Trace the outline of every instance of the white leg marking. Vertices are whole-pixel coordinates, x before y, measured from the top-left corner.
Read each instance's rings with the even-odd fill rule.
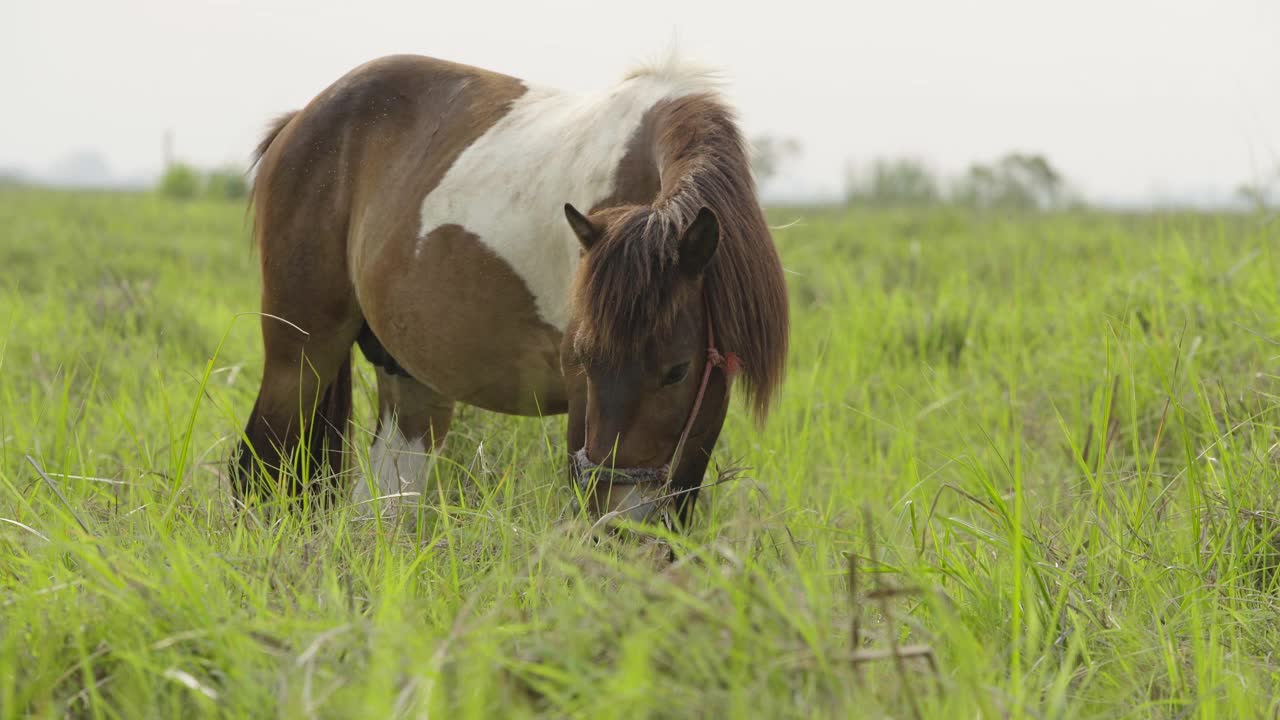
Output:
[[[425,482],[436,457],[423,439],[409,439],[402,434],[394,415],[385,415],[382,419],[380,431],[371,448],[369,458],[370,477],[359,480],[353,494],[353,501],[365,513],[372,513],[371,483],[382,500],[380,504],[385,512],[416,503],[425,487]],[[405,495],[415,492],[419,495]]]

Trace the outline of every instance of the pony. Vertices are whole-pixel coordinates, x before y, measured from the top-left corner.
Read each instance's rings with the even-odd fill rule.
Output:
[[[317,497],[328,506],[347,491],[355,503],[396,507],[396,500],[421,492],[429,467],[448,435],[456,403],[523,417],[567,414],[567,472],[592,517],[689,518],[729,406],[731,386],[739,382],[758,421],[763,423],[783,376],[788,344],[788,303],[782,266],[758,200],[745,142],[713,73],[672,60],[635,69],[605,92],[573,94],[482,69],[423,56],[396,55],[362,64],[326,88],[302,109],[277,118],[254,153],[253,236],[260,257],[263,370],[258,395],[230,463],[233,493],[243,503],[273,495]],[[344,490],[354,346],[375,366],[379,414],[366,477]]]

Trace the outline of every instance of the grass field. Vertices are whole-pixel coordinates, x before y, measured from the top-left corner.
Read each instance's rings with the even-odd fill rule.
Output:
[[[1280,224],[1258,217],[1075,214],[1009,217],[951,212],[773,211],[793,299],[793,354],[781,401],[763,432],[735,407],[719,449],[719,462],[749,468],[705,493],[695,529],[673,542],[683,560],[663,569],[633,543],[586,543],[584,523],[560,518],[565,503],[563,419],[523,420],[463,409],[416,531],[359,521],[345,508],[325,517],[234,510],[222,479],[223,463],[253,401],[261,359],[256,317],[258,276],[240,204],[176,204],[148,196],[0,190],[0,716],[136,718],[251,717],[937,717],[1276,717],[1280,710],[1280,414],[1276,379],[1280,349]],[[359,361],[355,450],[366,453],[373,419],[371,369]],[[921,656],[878,660],[907,645]],[[850,595],[850,556],[857,557],[857,593]]]

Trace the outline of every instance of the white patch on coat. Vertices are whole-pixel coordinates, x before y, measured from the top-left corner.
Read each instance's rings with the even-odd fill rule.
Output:
[[[369,466],[371,477],[359,479],[353,492],[353,502],[365,513],[372,513],[373,509],[370,480],[380,498],[386,498],[382,504],[384,512],[403,505],[416,504],[425,487],[425,482],[436,457],[422,438],[410,440],[402,434],[394,416],[383,415],[379,432],[372,445],[369,456]]]
[[[423,240],[432,229],[454,223],[477,235],[481,242],[502,258],[523,281],[535,299],[541,319],[563,332],[568,318],[569,287],[579,256],[579,245],[563,214],[566,201],[584,213],[613,193],[617,169],[646,111],[661,101],[700,92],[713,92],[717,86],[713,75],[704,70],[669,62],[631,72],[624,81],[605,93],[576,95],[550,88],[532,87],[514,101],[508,113],[461,153],[422,205],[420,236],[415,252],[421,252]]]

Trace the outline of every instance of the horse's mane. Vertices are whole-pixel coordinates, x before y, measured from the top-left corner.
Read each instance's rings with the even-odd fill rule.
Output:
[[[722,73],[716,68],[695,63],[683,58],[673,46],[666,55],[632,67],[623,77],[623,81],[641,78],[647,78],[660,81],[673,88],[691,93],[696,92],[712,93],[717,91],[723,83]]]
[[[577,276],[574,299],[578,328],[577,342],[583,351],[618,360],[638,352],[650,338],[669,334],[692,288],[677,267],[678,242],[702,206],[715,212],[721,229],[718,250],[704,273],[704,286],[720,351],[739,355],[748,398],[759,420],[765,417],[784,372],[788,346],[789,310],[782,267],[757,198],[745,144],[729,108],[712,92],[700,92],[661,102],[653,110],[654,159],[660,171],[661,187],[652,205],[627,208],[608,214],[610,226],[586,257]],[[644,72],[672,72],[666,68]]]

